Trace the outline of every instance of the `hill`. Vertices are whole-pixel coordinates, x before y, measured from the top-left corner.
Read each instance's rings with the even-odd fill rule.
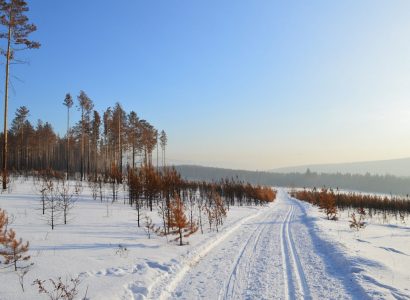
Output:
[[[402,159],[397,159],[373,161],[355,162],[349,163],[327,164],[315,164],[298,166],[281,168],[273,169],[272,172],[285,173],[292,173],[296,172],[303,173],[308,169],[313,172],[324,173],[335,173],[340,172],[340,173],[363,174],[369,173],[373,175],[383,175],[406,176],[410,176],[410,158],[400,158]]]
[[[228,169],[190,165],[175,166],[181,174],[183,178],[193,180],[217,181],[223,178],[232,178],[256,184],[286,187],[329,187],[366,192],[405,195],[410,194],[410,177],[400,177],[389,175],[351,174],[333,173],[318,173],[314,172],[286,173],[266,172],[239,170]]]

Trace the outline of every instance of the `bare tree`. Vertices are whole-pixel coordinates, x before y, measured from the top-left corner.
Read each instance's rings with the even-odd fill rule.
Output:
[[[71,209],[73,208],[76,201],[76,197],[75,196],[77,195],[76,191],[72,189],[72,188],[69,184],[69,182],[63,179],[57,185],[55,189],[55,191],[56,197],[62,213],[63,214],[64,224],[67,224],[67,217]]]
[[[51,185],[47,185],[47,189],[45,193],[45,214],[47,222],[51,225],[52,230],[53,230],[56,224],[57,219],[60,217],[61,213],[61,206],[60,206],[53,181],[50,181]]]

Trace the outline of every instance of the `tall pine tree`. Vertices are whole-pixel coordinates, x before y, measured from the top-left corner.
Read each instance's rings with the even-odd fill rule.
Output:
[[[3,189],[7,189],[7,152],[8,148],[7,141],[7,125],[8,103],[9,70],[10,63],[15,57],[15,50],[35,49],[40,47],[40,43],[28,39],[29,35],[36,30],[36,25],[28,23],[28,17],[24,14],[29,10],[26,2],[22,0],[0,0],[0,23],[6,28],[6,32],[0,32],[0,38],[3,38],[7,40],[7,46],[6,51],[2,51],[6,57],[5,72],[5,85],[4,108],[4,125],[3,154],[2,169],[3,173],[2,184]]]

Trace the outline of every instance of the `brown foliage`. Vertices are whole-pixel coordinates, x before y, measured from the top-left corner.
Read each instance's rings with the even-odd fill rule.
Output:
[[[50,287],[46,287],[46,280],[42,280],[38,279],[35,280],[32,285],[36,285],[38,288],[38,293],[47,295],[50,300],[74,300],[78,293],[78,287],[81,283],[79,277],[66,279],[64,283],[60,276],[56,279],[48,279]],[[86,297],[82,298],[86,300]]]
[[[6,232],[5,237],[3,243],[2,242],[3,247],[0,251],[0,256],[4,257],[4,264],[14,266],[14,270],[17,271],[18,267],[18,262],[23,261],[28,261],[30,258],[30,256],[25,254],[29,249],[29,242],[23,243],[22,239],[17,239],[15,231],[11,229]]]
[[[326,215],[328,220],[337,220],[337,209],[335,199],[333,192],[333,191],[328,192],[326,189],[322,189],[319,195],[319,206],[321,210],[325,212]]]
[[[0,244],[2,244],[6,242],[6,235],[8,222],[8,218],[6,212],[0,208]]]
[[[170,204],[171,217],[170,222],[170,227],[176,229],[170,233],[175,233],[179,235],[178,240],[179,238],[179,245],[183,246],[183,237],[187,237],[196,232],[198,229],[197,227],[191,228],[190,224],[185,214],[184,205],[179,196],[175,195]]]
[[[305,201],[317,206],[320,206],[320,198],[323,194],[335,201],[335,205],[340,209],[353,208],[353,209],[364,208],[368,210],[370,215],[376,212],[380,212],[384,214],[389,213],[396,215],[397,214],[407,215],[410,214],[410,202],[407,198],[393,197],[389,198],[385,196],[369,195],[354,193],[335,193],[331,190],[323,190],[319,193],[315,188],[312,190],[293,191],[292,196],[300,200]]]
[[[363,214],[359,213],[359,219],[356,218],[356,214],[354,213],[352,213],[351,218],[351,220],[349,220],[350,226],[350,228],[358,230],[365,227],[364,216]]]
[[[223,221],[227,214],[227,211],[224,203],[222,199],[218,193],[212,192],[210,196],[210,200],[208,204],[209,205],[205,207],[206,212],[208,216],[208,221],[210,226],[210,230],[212,227],[213,223],[217,232],[219,231],[219,227],[223,225]]]

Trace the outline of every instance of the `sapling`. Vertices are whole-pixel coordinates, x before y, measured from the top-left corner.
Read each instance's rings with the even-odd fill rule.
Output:
[[[63,215],[64,220],[64,224],[67,224],[67,218],[70,211],[74,206],[74,205],[78,196],[78,194],[76,190],[73,191],[71,187],[68,182],[64,178],[56,187],[55,191],[55,195]]]
[[[144,229],[148,237],[149,240],[153,231],[154,233],[155,227],[153,223],[151,218],[147,215],[145,215],[144,218]]]
[[[351,214],[351,220],[349,221],[350,225],[350,228],[355,229],[358,231],[366,226],[364,221],[366,213],[364,209],[362,207],[357,210],[357,211],[359,215],[359,219],[356,218],[356,214],[354,213]]]

